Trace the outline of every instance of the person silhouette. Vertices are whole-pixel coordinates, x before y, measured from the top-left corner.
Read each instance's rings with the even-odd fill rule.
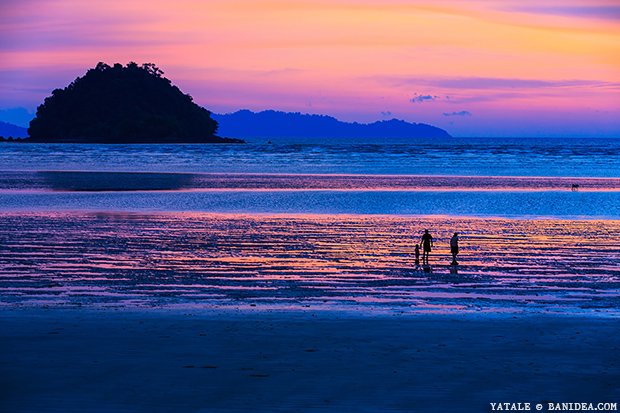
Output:
[[[419,246],[417,243],[415,246],[415,264],[416,266],[420,264],[419,257],[420,259],[420,251]]]
[[[459,233],[455,232],[450,241],[451,253],[453,257],[452,265],[457,265],[458,263],[456,259],[456,255],[457,256],[459,252],[458,245],[458,234]]]
[[[422,236],[420,244],[423,250],[423,262],[425,262],[428,264],[429,253],[431,252],[431,248],[434,246],[433,243],[433,239],[428,230],[427,228]]]

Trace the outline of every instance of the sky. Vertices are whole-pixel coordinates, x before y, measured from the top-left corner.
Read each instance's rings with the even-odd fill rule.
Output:
[[[620,137],[620,0],[409,0],[292,0],[288,1],[108,0],[4,0],[0,6],[0,121],[26,124],[52,89],[63,88],[98,63],[155,63],[174,84],[193,97],[196,103],[218,114],[244,109],[256,111],[271,109],[333,116],[344,121],[366,123],[394,118],[437,126],[458,137],[482,136]]]

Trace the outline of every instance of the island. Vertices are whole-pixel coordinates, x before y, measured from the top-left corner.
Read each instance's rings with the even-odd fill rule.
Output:
[[[116,62],[112,67],[100,61],[95,68],[89,69],[83,77],[79,77],[63,89],[55,89],[37,109],[36,116],[30,123],[27,142],[58,143],[104,143],[109,144],[142,143],[243,143],[243,140],[217,137],[218,124],[211,116],[211,112],[193,102],[192,96],[184,93],[163,76],[163,72],[152,63],[138,64],[131,62],[125,66]]]

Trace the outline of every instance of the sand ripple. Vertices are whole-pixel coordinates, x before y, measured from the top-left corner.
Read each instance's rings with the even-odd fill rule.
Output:
[[[422,312],[523,311],[620,315],[620,221],[519,220],[448,218],[413,218],[378,216],[272,216],[217,214],[156,214],[0,213],[0,303],[9,306],[229,306],[262,309],[303,308],[379,312]],[[435,237],[436,247],[431,256],[431,273],[414,264],[413,245],[426,227]],[[448,239],[454,231],[460,232],[462,251],[458,268],[449,265]]]

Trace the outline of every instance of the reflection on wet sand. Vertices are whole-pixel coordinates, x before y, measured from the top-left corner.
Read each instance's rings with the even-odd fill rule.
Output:
[[[521,177],[499,176],[433,176],[411,175],[358,175],[336,174],[271,174],[249,173],[189,173],[94,171],[0,171],[0,191],[34,191],[83,192],[120,191],[238,190],[264,191],[269,190],[309,190],[422,191],[577,191],[615,192],[620,191],[620,178],[568,177]]]
[[[298,307],[351,309],[370,312],[538,311],[620,314],[620,221],[517,220],[449,218],[418,219],[376,216],[275,216],[207,214],[147,214],[0,213],[0,303],[7,305],[213,306],[257,307],[271,309]],[[415,265],[414,246],[425,228],[431,228],[435,245],[427,266]],[[449,239],[457,229],[460,235],[459,265],[451,265]]]

